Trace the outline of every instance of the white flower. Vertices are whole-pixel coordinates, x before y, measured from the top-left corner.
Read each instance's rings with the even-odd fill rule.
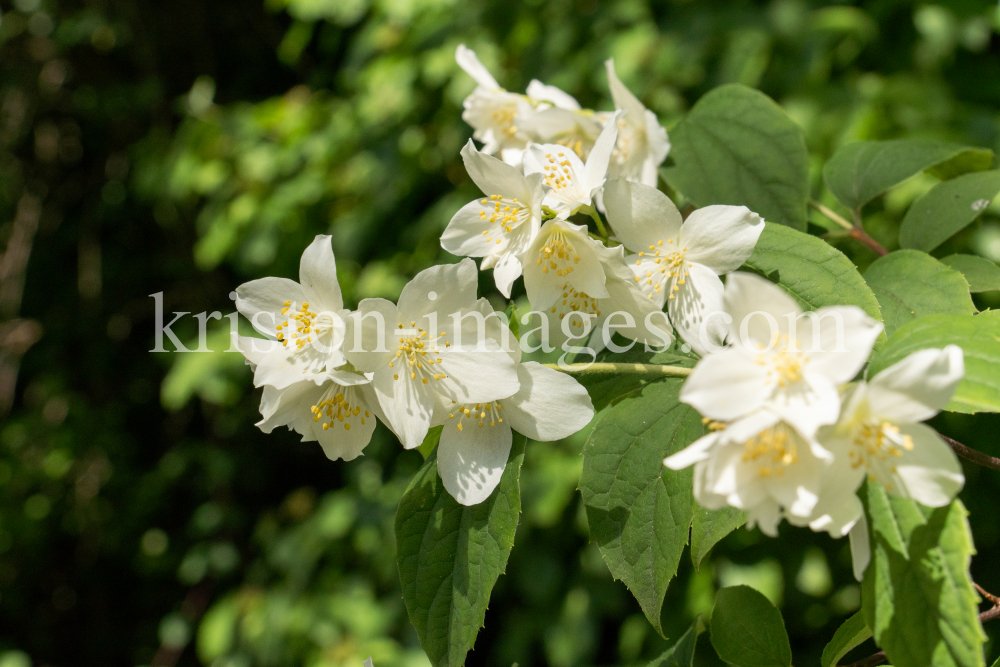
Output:
[[[734,420],[766,406],[807,436],[813,436],[818,426],[835,423],[841,410],[838,386],[853,379],[866,361],[883,326],[855,306],[833,306],[806,313],[782,289],[765,279],[749,273],[735,272],[727,278],[722,307],[727,317],[731,347],[701,358],[681,390],[681,400],[693,406],[706,417],[723,422]]]
[[[560,109],[575,111],[580,111],[581,107],[578,101],[570,95],[555,86],[547,85],[536,79],[532,79],[527,88],[526,93],[529,98],[535,101],[547,102]]]
[[[596,335],[606,320],[613,317],[608,323],[609,330],[615,331],[630,339],[658,346],[671,343],[672,338],[669,325],[661,312],[634,284],[621,247],[609,248],[588,236],[586,226],[573,224],[561,219],[553,219],[544,224],[524,257],[524,271],[525,287],[532,310],[544,313],[550,340],[561,341],[568,339],[567,330],[575,337],[584,335],[588,328]]]
[[[361,372],[374,374],[372,384],[386,422],[407,449],[418,447],[426,436],[437,395],[462,403],[491,401],[513,395],[519,387],[513,361],[494,339],[478,331],[477,317],[460,318],[480,307],[476,297],[477,270],[472,260],[466,259],[455,265],[435,266],[420,273],[404,287],[397,306],[383,299],[364,299],[348,320],[346,358]]]
[[[626,111],[625,115],[617,119],[618,135],[612,162],[624,178],[655,187],[658,181],[658,169],[669,153],[670,145],[666,131],[659,123],[656,115],[642,104],[617,77],[613,61],[609,59],[606,63],[607,72],[611,94],[617,109]]]
[[[684,222],[674,203],[656,188],[615,178],[606,184],[603,197],[609,222],[617,239],[635,254],[627,257],[637,285],[660,309],[667,302],[671,322],[685,341],[701,356],[723,343],[727,330],[721,317],[712,315],[723,311],[723,285],[718,276],[732,272],[739,268],[751,254],[764,226],[763,219],[743,206],[710,206],[695,210]]]
[[[506,161],[516,164],[520,163],[520,156],[531,138],[520,126],[523,120],[532,116],[536,112],[530,100],[524,96],[509,92],[500,87],[494,78],[478,59],[474,51],[461,44],[456,49],[456,61],[478,84],[473,93],[466,98],[462,117],[474,130],[473,137],[484,144],[483,151],[491,155],[500,153]]]
[[[318,381],[328,373],[346,362],[342,349],[347,311],[343,307],[342,295],[337,278],[335,261],[329,236],[319,235],[303,252],[300,263],[300,283],[285,278],[269,277],[242,284],[236,290],[238,311],[251,321],[256,330],[280,341],[257,362],[254,380],[255,386],[271,385],[279,389],[303,380]]]
[[[471,178],[486,196],[469,203],[455,214],[441,237],[441,246],[450,253],[461,256],[484,257],[483,269],[494,268],[494,278],[498,289],[509,299],[511,285],[522,273],[520,257],[527,249],[538,232],[541,222],[541,206],[544,193],[541,175],[535,174],[524,176],[518,169],[476,150],[471,140],[462,150],[462,155]]]
[[[765,408],[728,424],[710,423],[711,432],[683,450],[665,459],[664,464],[671,469],[679,470],[695,464],[693,493],[699,504],[709,509],[718,509],[727,505],[748,511],[748,528],[758,524],[764,533],[775,537],[781,518],[787,518],[798,526],[808,522],[818,502],[822,480],[829,465],[830,456],[808,432],[804,432],[775,412]]]
[[[517,364],[517,372],[520,388],[513,396],[492,402],[462,403],[443,401],[435,413],[435,423],[444,425],[437,451],[438,471],[448,492],[462,505],[475,505],[488,498],[500,481],[508,459],[512,443],[512,430],[538,441],[553,441],[567,437],[587,425],[593,417],[594,411],[588,392],[572,377],[532,362]]]
[[[370,440],[376,424],[374,394],[370,391],[369,378],[343,369],[313,374],[307,379],[279,388],[269,385],[264,386],[260,409],[263,419],[256,424],[264,433],[270,433],[275,427],[286,426],[302,436],[302,442],[318,441],[329,459],[351,460],[359,456]],[[237,346],[247,359],[247,363],[256,369],[270,354],[263,350],[276,343],[247,337],[238,337]]]
[[[534,114],[524,117],[520,124],[522,130],[531,137],[533,142],[545,144],[557,144],[574,152],[579,159],[586,160],[600,135],[614,114],[606,112],[595,112],[588,110],[575,110],[563,107],[548,107],[539,104]]]
[[[543,202],[565,218],[582,208],[591,206],[594,198],[604,185],[610,157],[617,135],[616,122],[609,122],[601,132],[585,163],[573,151],[559,144],[532,144],[524,154],[524,169],[526,174],[541,173],[545,183],[550,189]]]

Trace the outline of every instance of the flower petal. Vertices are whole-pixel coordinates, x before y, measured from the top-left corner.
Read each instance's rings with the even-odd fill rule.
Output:
[[[486,68],[479,60],[476,54],[473,50],[468,48],[463,44],[459,44],[456,50],[456,61],[459,66],[476,81],[477,84],[489,90],[502,90],[494,78]]]
[[[641,124],[645,122],[645,107],[625,85],[621,82],[616,73],[613,59],[608,59],[605,63],[610,92],[616,109],[626,111],[625,120],[632,124]]]
[[[584,292],[595,298],[604,298],[608,296],[605,274],[596,247],[600,245],[588,238],[585,226],[577,225],[556,219],[548,221],[542,226],[536,239],[523,258],[523,267],[525,287],[532,308],[541,311],[549,309],[561,296],[564,286],[569,282],[578,292]],[[550,241],[558,241],[572,246],[571,252],[581,260],[572,264],[572,273],[558,277],[547,262],[543,249],[550,249]]]
[[[673,470],[680,470],[710,458],[712,449],[720,438],[718,432],[712,432],[700,438],[685,448],[670,456],[664,459],[664,465]]]
[[[583,175],[584,190],[590,196],[604,184],[612,151],[616,143],[618,134],[617,123],[623,112],[616,112],[606,123],[588,156]]]
[[[506,420],[514,430],[535,441],[554,441],[570,436],[586,426],[594,416],[594,409],[587,391],[572,377],[541,365],[536,362],[527,362],[517,366],[517,375],[520,385],[519,390],[511,397],[502,401],[500,416]]]
[[[348,423],[334,423],[324,430],[321,422],[313,422],[312,427],[316,439],[322,447],[327,457],[331,460],[342,459],[349,462],[362,454],[362,450],[369,444],[376,425],[376,420],[374,415],[364,418],[359,415]],[[350,401],[352,405],[359,405],[364,409],[368,407],[360,399],[360,391],[345,391],[345,398]]]
[[[771,344],[773,335],[788,333],[788,314],[800,315],[803,311],[794,300],[779,287],[767,280],[756,275],[744,272],[734,272],[727,277],[724,295],[725,311],[732,317],[732,321],[728,324],[730,340],[752,350],[759,344],[766,346]],[[745,340],[741,331],[746,331]]]
[[[393,358],[393,351],[396,347],[393,331],[399,322],[399,314],[395,305],[384,299],[374,298],[361,300],[357,310],[347,318],[344,351],[347,359],[358,371],[371,372],[383,367]]]
[[[507,199],[516,199],[530,206],[536,202],[540,202],[542,193],[541,176],[527,177],[518,169],[488,154],[477,150],[470,139],[461,151],[466,170],[473,181],[485,195],[500,195]]]
[[[441,363],[433,367],[436,372],[443,372],[444,377],[432,381],[432,388],[444,396],[459,403],[471,403],[492,401],[509,397],[518,391],[519,385],[515,364],[511,357],[492,340],[486,340],[482,346],[452,347],[440,351]]]
[[[467,258],[455,264],[434,266],[418,273],[403,289],[398,300],[399,320],[409,326],[409,322],[418,320],[428,313],[436,312],[446,316],[472,307],[477,299],[478,272],[474,262]]]
[[[614,179],[608,181],[604,188],[603,199],[609,223],[614,231],[615,237],[623,243],[626,248],[634,252],[645,251],[651,245],[655,245],[659,242],[678,238],[683,220],[680,213],[672,201],[657,188],[630,182],[624,179]]]
[[[483,219],[480,214],[483,210],[482,200],[477,199],[463,206],[452,218],[440,238],[441,247],[448,252],[455,255],[469,257],[482,257],[494,254],[499,250],[506,250],[506,235],[497,233],[495,239],[491,232],[497,232],[497,226],[487,219]],[[497,239],[501,240],[501,244],[494,243]]]
[[[737,270],[749,258],[764,227],[764,220],[744,206],[732,206],[714,205],[697,209],[688,216],[680,230],[680,245],[687,248],[685,257],[690,261],[704,265],[719,275],[730,273]]]
[[[679,289],[672,292],[673,297],[667,301],[670,320],[680,336],[699,356],[718,351],[723,344],[728,331],[724,317],[723,284],[714,271],[698,263],[691,263],[687,270],[688,274],[683,285],[678,285]],[[672,283],[668,280],[667,287]]]
[[[962,349],[954,344],[941,349],[928,349],[915,352],[868,380],[869,399],[872,412],[881,417],[900,422],[917,422],[929,419],[938,413],[950,400],[958,384],[964,376],[964,358]]]
[[[527,96],[535,100],[549,102],[558,108],[574,111],[579,111],[581,107],[578,101],[567,93],[555,86],[547,85],[536,79],[532,79],[526,90]]]
[[[734,420],[762,406],[766,398],[767,370],[742,351],[730,348],[702,358],[695,367],[681,389],[679,400],[694,407],[704,416],[723,421]]]
[[[512,433],[510,427],[502,423],[492,426],[478,427],[474,422],[467,422],[461,432],[448,424],[444,426],[437,450],[438,472],[445,488],[458,503],[467,506],[475,505],[488,499],[500,481],[512,446]]]
[[[428,384],[423,384],[419,378],[412,381],[407,373],[394,373],[397,369],[386,367],[375,372],[372,384],[385,419],[406,449],[412,449],[421,445],[429,429],[434,407],[434,397],[432,389]],[[395,374],[399,379],[394,379]]]
[[[909,451],[904,450],[896,465],[895,473],[896,483],[887,488],[891,491],[930,507],[939,507],[949,504],[962,488],[964,484],[964,476],[961,465],[953,451],[932,428],[922,424],[900,424],[900,432],[912,439],[913,449]]]
[[[280,314],[286,300],[298,305],[307,300],[300,284],[289,279],[276,277],[267,277],[245,283],[236,288],[236,309],[248,319],[257,331],[274,338],[277,334],[276,326],[287,319]]]
[[[512,253],[508,252],[502,255],[494,268],[494,279],[497,287],[504,297],[509,299],[513,282],[522,274],[522,266],[517,256]]]
[[[318,235],[302,254],[300,262],[300,282],[304,296],[310,304],[310,310],[317,312],[340,312],[343,308],[343,298],[337,277],[335,257],[332,248],[331,235]]]
[[[271,433],[276,426],[287,426],[292,430],[312,440],[312,414],[309,407],[318,402],[324,392],[323,388],[311,382],[300,382],[283,389],[279,389],[269,386],[264,387],[260,408],[263,419],[256,424],[263,433]]]
[[[883,326],[855,306],[832,306],[805,313],[796,321],[794,331],[789,331],[799,349],[808,354],[808,372],[820,373],[836,384],[847,382],[854,378],[869,358],[875,341],[883,330]]]

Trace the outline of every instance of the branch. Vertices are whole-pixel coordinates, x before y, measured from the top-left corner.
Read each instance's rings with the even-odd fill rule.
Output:
[[[692,372],[691,368],[664,365],[631,363],[612,363],[603,362],[588,364],[584,363],[570,364],[546,363],[541,365],[563,372],[573,374],[629,374],[650,375],[672,377],[686,377]]]
[[[939,434],[939,437],[949,445],[957,455],[979,465],[1000,471],[1000,458],[993,457],[966,446],[946,436]]]
[[[829,219],[847,230],[853,230],[854,225],[835,212],[831,209],[816,200],[810,199],[808,205]]]
[[[855,226],[850,233],[849,236],[859,241],[870,248],[880,256],[884,256],[888,254],[887,250],[870,236],[859,226]]]
[[[983,597],[995,605],[990,609],[979,614],[979,618],[981,623],[1000,618],[1000,598],[986,591],[973,581],[973,584]],[[883,650],[845,667],[873,667],[877,665],[881,665],[887,658]]]
[[[808,205],[823,215],[843,228],[848,231],[848,236],[857,240],[864,244],[881,256],[887,255],[888,251],[880,244],[865,232],[861,224],[860,213],[856,210],[852,210],[852,214],[854,219],[853,223],[847,220],[829,208],[817,201],[810,199]]]

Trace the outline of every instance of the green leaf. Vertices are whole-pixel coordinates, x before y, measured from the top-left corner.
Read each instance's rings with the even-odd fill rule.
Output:
[[[711,619],[711,643],[721,659],[738,667],[791,667],[791,652],[788,636],[780,613],[764,595],[746,585],[719,589]]]
[[[688,538],[693,506],[691,470],[673,471],[663,465],[663,459],[685,447],[705,433],[700,415],[692,408],[677,401],[682,379],[670,378],[648,384],[608,409],[595,427],[584,448],[583,469],[579,484],[585,505],[592,539],[596,542],[613,576],[623,581],[638,601],[650,623],[662,635],[660,615],[667,586],[675,574]]]
[[[911,205],[901,223],[899,241],[901,247],[930,251],[964,228],[976,219],[1000,191],[1000,169],[966,174],[938,184]]]
[[[975,316],[945,315],[935,315],[924,317],[909,323],[897,330],[885,346],[872,360],[868,373],[870,377],[917,351],[930,348],[942,348],[950,344],[961,346],[964,352],[965,375],[946,410],[965,413],[988,412],[1000,412],[1000,311],[987,311]]]
[[[694,511],[691,532],[691,557],[696,570],[700,569],[700,564],[714,546],[727,535],[744,524],[747,519],[747,514],[735,508],[728,507],[717,510],[709,510],[696,505]]]
[[[739,84],[719,86],[703,96],[685,117],[671,132],[673,166],[664,169],[663,174],[668,183],[698,206],[714,204],[744,205],[768,220],[806,230],[806,205],[808,198],[808,155],[802,131],[775,102],[761,92]]]
[[[899,327],[915,319],[934,314],[972,315],[977,312],[969,293],[969,285],[962,275],[926,253],[914,250],[900,250],[879,258],[871,264],[864,274],[864,278],[878,299],[887,335],[891,336]]]
[[[426,460],[437,446],[439,442],[443,428],[442,426],[439,426],[430,428],[421,445],[417,447],[417,450]]]
[[[745,266],[773,280],[808,310],[835,305],[856,305],[877,321],[882,321],[879,302],[853,263],[842,253],[819,238],[774,224],[767,224],[751,256]],[[876,343],[876,349],[886,342],[883,335]]]
[[[988,170],[993,166],[994,152],[987,148],[967,147],[950,159],[927,169],[928,174],[943,181],[948,180],[967,173]]]
[[[485,502],[469,507],[459,505],[445,490],[437,471],[436,452],[432,453],[411,482],[399,504],[395,524],[398,566],[405,605],[425,651],[435,667],[461,667],[482,625],[491,591],[504,570],[513,544],[520,511],[519,475],[524,452],[525,438],[515,433],[510,457],[498,487]]]
[[[675,644],[646,667],[693,667],[695,651],[698,637],[704,630],[702,621],[699,617],[690,628],[679,638]]]
[[[946,506],[934,509],[888,493],[879,485],[867,483],[862,494],[867,504],[872,552],[872,561],[865,572],[865,583],[870,593],[862,597],[876,642],[884,650],[890,662],[897,667],[984,667],[983,645],[985,638],[978,616],[978,597],[969,578],[969,564],[975,552],[964,506],[958,499]]]
[[[821,659],[821,667],[835,667],[840,659],[851,650],[873,636],[865,622],[863,613],[859,611],[852,616],[840,626],[829,643],[825,646]]]
[[[975,293],[1000,290],[1000,266],[984,258],[972,255],[960,254],[954,254],[940,260],[941,262],[962,273],[969,284],[970,292]]]
[[[941,166],[937,173],[942,177],[962,170],[987,169],[991,165],[992,152],[986,161],[984,149],[967,147],[957,144],[921,139],[898,139],[886,141],[867,141],[848,144],[839,149],[824,166],[823,175],[827,188],[849,209],[859,209],[872,199],[919,172]]]

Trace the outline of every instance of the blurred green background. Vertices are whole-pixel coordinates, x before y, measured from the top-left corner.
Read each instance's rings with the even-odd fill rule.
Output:
[[[152,354],[153,298],[162,290],[166,311],[234,311],[228,293],[244,280],[269,275],[295,277],[300,253],[315,234],[331,233],[347,304],[372,295],[393,298],[416,271],[449,258],[436,240],[454,211],[476,195],[457,153],[472,131],[460,119],[462,100],[474,85],[453,63],[456,44],[470,44],[508,89],[520,91],[532,77],[560,86],[593,108],[611,108],[602,62],[613,55],[620,76],[669,128],[707,89],[732,80],[758,87],[781,103],[804,130],[813,159],[813,195],[827,203],[819,168],[837,147],[850,140],[922,135],[1000,149],[1000,7],[992,1],[822,3],[804,0],[617,0],[214,0],[1,0],[0,10],[0,306],[0,667],[80,665],[358,665],[370,653],[377,667],[427,665],[403,606],[395,566],[392,518],[406,483],[422,462],[380,427],[361,460],[334,463],[286,430],[265,437],[255,429],[259,396],[240,355],[226,353],[228,320],[209,322],[210,353]],[[499,581],[469,665],[634,665],[656,656],[670,643],[656,636],[622,583],[613,581],[588,535],[576,485],[586,431],[562,443],[529,443],[522,478],[524,512],[507,573]],[[675,639],[697,614],[709,610],[717,586],[749,582],[782,606],[798,665],[816,664],[825,641],[859,603],[846,542],[785,526],[778,541],[741,529],[722,542],[699,573],[686,560],[668,592],[664,628]],[[975,580],[1000,593],[996,472],[968,467],[967,503],[979,553],[972,565]],[[934,181],[916,176],[868,208],[868,232],[891,249],[903,210]],[[998,456],[1000,419],[945,415],[933,423],[945,433]],[[1000,219],[995,208],[934,254],[969,250],[1000,261]],[[864,267],[875,256],[848,239],[838,246]],[[189,344],[196,339],[197,323],[189,314],[173,329]],[[981,307],[1000,305],[995,293],[976,296]],[[503,305],[485,273],[481,291]],[[850,656],[872,653],[870,642]],[[699,661],[714,664],[710,647]]]

